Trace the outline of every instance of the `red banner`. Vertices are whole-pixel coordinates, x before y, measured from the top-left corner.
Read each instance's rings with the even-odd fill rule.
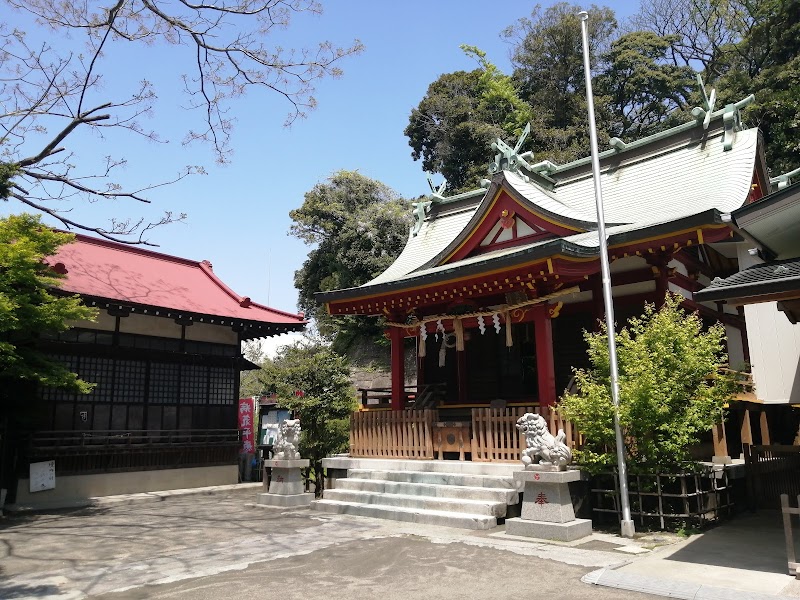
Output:
[[[256,425],[255,420],[255,400],[252,398],[243,398],[239,400],[238,421],[238,426],[241,432],[242,440],[242,445],[240,453],[251,453],[255,452],[255,429]]]

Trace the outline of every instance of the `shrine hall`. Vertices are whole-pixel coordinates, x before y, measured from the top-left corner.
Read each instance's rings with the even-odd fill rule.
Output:
[[[436,409],[436,420],[471,422],[474,437],[476,411],[487,409],[505,411],[521,406],[543,410],[554,405],[570,384],[574,368],[589,366],[583,332],[596,329],[604,314],[595,196],[590,156],[561,166],[521,151],[528,128],[513,148],[499,139],[492,144],[495,155],[480,189],[446,197],[443,185],[413,207],[414,222],[405,248],[390,267],[363,286],[316,294],[331,315],[369,315],[385,319],[392,352],[392,387],[387,409]],[[626,142],[614,137],[599,157],[615,315],[619,327],[642,312],[645,303],[662,303],[668,291],[682,295],[685,309],[698,312],[709,325],[719,321],[725,325],[730,367],[743,369],[749,358],[743,309],[721,303],[695,301],[693,294],[709,285],[715,277],[726,277],[738,272],[737,251],[749,241],[730,217],[730,213],[771,193],[760,131],[744,126],[739,111],[753,99],[749,98],[715,111],[708,103],[693,110],[690,122],[645,138]],[[417,360],[416,385],[409,385],[404,370],[404,353],[414,348]],[[365,395],[361,412],[381,409]]]

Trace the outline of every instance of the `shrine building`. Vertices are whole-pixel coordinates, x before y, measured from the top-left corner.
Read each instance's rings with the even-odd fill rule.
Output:
[[[62,246],[49,262],[55,270],[65,276],[57,292],[79,294],[85,304],[99,309],[96,321],[74,322],[69,330],[40,340],[41,349],[96,386],[88,395],[42,388],[35,428],[17,440],[17,469],[10,478],[16,483],[8,501],[21,506],[59,506],[96,496],[237,483],[239,454],[247,443],[237,421],[240,371],[259,368],[242,356],[241,342],[304,329],[304,316],[275,310],[235,293],[216,276],[210,262],[190,260],[110,241],[77,234],[73,243]],[[40,491],[32,489],[28,464],[55,461],[55,488]]]
[[[331,315],[366,315],[385,318],[392,349],[392,386],[389,407],[393,412],[408,408],[437,409],[436,420],[464,423],[457,435],[472,438],[447,447],[475,454],[477,411],[494,410],[513,419],[515,406],[546,412],[571,384],[573,368],[588,367],[584,330],[595,330],[604,313],[592,168],[589,157],[561,165],[535,160],[531,152],[520,152],[525,133],[513,149],[498,139],[491,147],[497,151],[481,189],[446,197],[442,187],[414,206],[415,221],[404,250],[387,270],[362,286],[319,293],[317,297]],[[645,303],[662,304],[668,291],[684,296],[683,308],[698,312],[708,325],[720,321],[726,329],[730,369],[744,371],[751,358],[743,307],[694,297],[714,280],[737,273],[742,247],[753,243],[730,216],[735,210],[757,203],[772,192],[759,130],[743,126],[739,112],[753,97],[717,110],[707,104],[692,111],[693,121],[630,143],[614,138],[599,156],[616,320],[620,326],[641,313]],[[748,410],[763,411],[758,395],[764,384],[757,382],[741,394],[727,443],[737,446],[740,428],[752,418]],[[417,358],[417,386],[405,386],[404,349],[414,346]],[[713,453],[724,453],[724,432],[715,433]],[[382,408],[365,391],[363,412]],[[388,450],[371,448],[355,455],[375,456]],[[357,447],[370,432],[354,433]]]

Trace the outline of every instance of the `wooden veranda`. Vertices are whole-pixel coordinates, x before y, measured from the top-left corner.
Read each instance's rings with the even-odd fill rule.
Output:
[[[550,432],[554,435],[562,428],[567,436],[566,443],[573,448],[579,448],[583,442],[583,438],[570,422],[561,418],[549,407],[531,405],[502,408],[472,408],[469,412],[469,420],[448,420],[447,412],[436,408],[408,409],[400,411],[380,410],[355,411],[351,418],[350,441],[350,456],[361,458],[443,459],[448,458],[481,462],[517,462],[525,445],[524,438],[516,428],[517,419],[527,412],[540,414],[548,421]]]

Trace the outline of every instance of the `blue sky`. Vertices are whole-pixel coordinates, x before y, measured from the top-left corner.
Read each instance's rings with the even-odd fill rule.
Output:
[[[309,45],[324,39],[345,46],[357,37],[367,46],[363,54],[343,61],[344,77],[317,83],[318,108],[289,128],[282,127],[289,105],[272,93],[251,93],[231,104],[235,124],[232,164],[217,167],[208,146],[183,147],[179,141],[190,126],[198,126],[201,115],[184,110],[179,77],[193,58],[188,50],[165,46],[113,48],[103,60],[108,91],[132,89],[143,76],[154,82],[159,98],[153,117],[143,122],[172,140],[169,144],[156,144],[125,134],[79,137],[73,146],[82,165],[108,154],[125,156],[129,162],[120,180],[135,187],[170,178],[186,164],[203,164],[208,173],[151,192],[152,208],[130,203],[111,205],[74,203],[73,217],[104,225],[107,215],[157,214],[165,210],[188,213],[187,222],[157,229],[148,237],[162,252],[213,263],[215,272],[236,292],[283,310],[297,310],[293,276],[309,250],[303,243],[287,235],[290,224],[288,212],[302,204],[304,193],[339,169],[357,170],[390,186],[407,198],[429,192],[421,164],[412,160],[404,131],[410,111],[423,97],[429,84],[442,73],[476,68],[458,47],[463,43],[479,46],[507,73],[509,46],[498,33],[530,12],[531,4],[505,2],[489,3],[472,0],[422,1],[326,0],[322,16],[298,16],[278,40],[286,47]],[[621,19],[638,9],[638,2],[609,3]],[[18,26],[25,21],[18,13],[6,21]],[[19,206],[9,203],[0,210],[19,212]],[[69,41],[52,37],[54,47]]]

